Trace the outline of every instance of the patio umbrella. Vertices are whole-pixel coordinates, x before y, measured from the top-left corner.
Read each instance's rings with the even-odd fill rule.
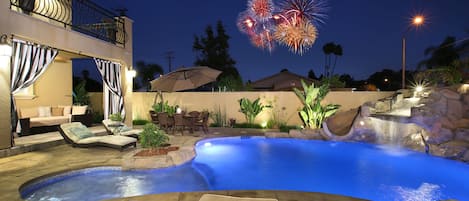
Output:
[[[198,67],[181,68],[175,71],[171,72],[156,79],[150,82],[151,84],[151,91],[161,91],[168,92],[181,91],[190,89],[194,89],[208,83],[216,81],[216,78],[220,75],[221,71],[210,68],[210,67],[202,66]]]
[[[156,79],[150,82],[151,86],[151,91],[158,91],[158,93],[156,94],[154,102],[157,102],[158,95],[163,103],[162,92],[170,92],[187,90],[196,88],[211,82],[214,82],[221,73],[221,71],[213,69],[209,67],[203,66],[197,67],[181,68],[175,71],[171,72]]]

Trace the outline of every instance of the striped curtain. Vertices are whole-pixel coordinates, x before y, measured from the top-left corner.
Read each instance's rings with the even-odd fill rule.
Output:
[[[121,84],[121,65],[118,63],[100,59],[94,58],[97,67],[103,78],[104,86],[103,94],[104,104],[104,118],[108,119],[110,114],[120,113],[125,118],[124,99]]]
[[[22,89],[31,86],[45,71],[50,63],[54,60],[58,53],[58,50],[45,46],[29,42],[24,41],[17,39],[13,39],[13,50],[11,68],[11,95],[12,109],[11,113],[12,121],[12,132],[20,132],[19,121],[17,115],[16,106],[13,97],[13,95]],[[14,146],[13,141],[11,146]]]
[[[17,39],[13,39],[13,50],[11,70],[11,93],[13,94],[17,93],[20,89],[26,88],[32,85],[45,71],[50,63],[54,60],[58,53],[58,49],[52,49],[52,48],[40,45],[29,42],[22,41]]]

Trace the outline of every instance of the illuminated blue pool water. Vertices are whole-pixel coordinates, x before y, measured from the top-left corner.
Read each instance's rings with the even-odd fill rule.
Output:
[[[190,162],[173,168],[139,171],[122,171],[118,168],[97,168],[75,171],[32,184],[22,189],[21,195],[28,200],[96,200],[139,195],[172,192],[183,192],[207,190],[289,190],[338,194],[373,200],[431,200],[450,199],[469,200],[469,165],[459,162],[429,156],[416,152],[368,144],[287,139],[237,138],[223,138],[200,141],[196,147],[197,157]]]

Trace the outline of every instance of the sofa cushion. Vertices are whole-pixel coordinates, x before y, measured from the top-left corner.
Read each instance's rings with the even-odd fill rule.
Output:
[[[65,116],[64,113],[64,108],[58,107],[53,107],[52,106],[51,111],[52,116]]]
[[[64,123],[68,123],[70,122],[70,118],[67,116],[51,116],[49,117],[38,117],[30,118],[30,127],[48,126],[59,125]]]
[[[38,116],[41,117],[50,117],[51,115],[51,107],[47,106],[40,106],[42,107],[38,107]]]
[[[78,137],[78,139],[83,139],[96,136],[89,130],[89,129],[83,126],[84,127],[80,126],[78,127],[74,127],[70,128],[71,133]]]
[[[20,118],[29,118],[36,117],[40,116],[38,114],[38,109],[36,108],[20,108],[19,111],[20,111],[19,114]]]
[[[81,115],[86,114],[87,107],[86,105],[84,106],[74,106],[76,105],[72,106],[72,115]]]
[[[60,105],[57,107],[62,108],[63,108],[63,116],[66,116],[71,114],[71,108],[73,107],[69,106],[66,106]]]

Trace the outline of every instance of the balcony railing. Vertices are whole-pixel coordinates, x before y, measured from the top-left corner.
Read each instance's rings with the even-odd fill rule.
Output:
[[[112,43],[124,46],[126,40],[126,36],[124,23],[124,19],[88,0],[10,0],[11,9],[20,12],[24,13],[49,22],[55,24],[63,25],[66,28],[70,28],[75,31],[103,40]]]

